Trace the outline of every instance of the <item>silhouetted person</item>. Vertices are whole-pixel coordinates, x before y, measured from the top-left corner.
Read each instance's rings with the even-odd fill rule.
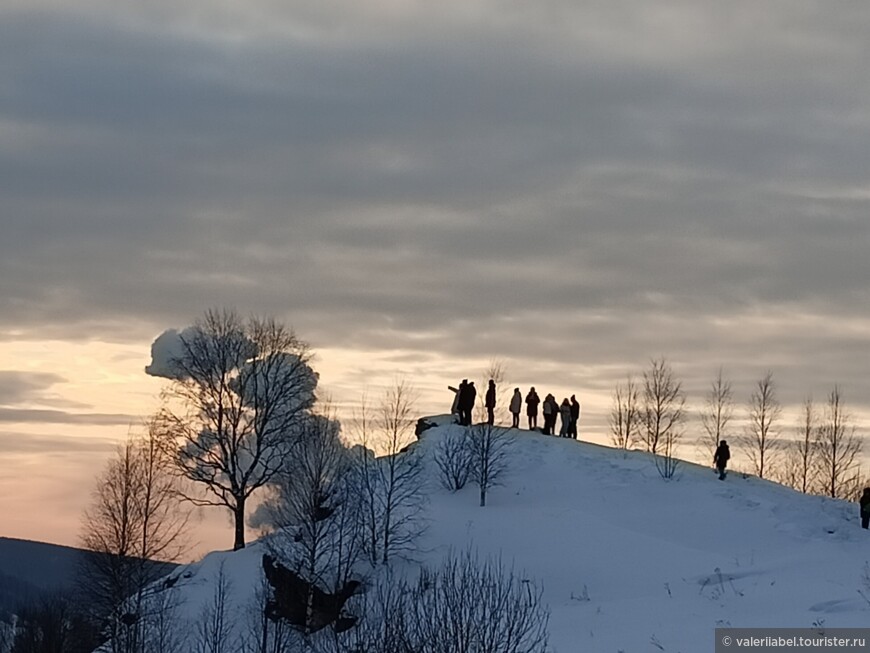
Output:
[[[551,435],[555,435],[555,425],[559,410],[559,405],[552,394],[548,394],[545,398],[543,404],[542,411],[544,418],[544,434]]]
[[[570,437],[571,417],[571,405],[568,398],[564,398],[559,408],[559,411],[561,420],[560,437],[567,438],[565,437]]]
[[[523,399],[519,388],[515,388],[513,395],[510,402],[509,409],[512,415],[512,428],[519,428],[519,416],[521,411]]]
[[[863,529],[867,529],[870,524],[870,488],[864,488],[863,493],[859,501],[860,505],[861,524]]]
[[[460,423],[465,426],[470,426],[472,422],[472,413],[476,399],[476,389],[474,386],[474,382],[468,382],[460,399],[459,410],[460,408]]]
[[[448,385],[448,389],[454,392],[454,396],[450,411],[451,415],[456,415],[458,420],[459,414],[459,405],[460,389],[463,385],[461,382],[459,388],[452,386]]]
[[[534,387],[532,387],[526,397],[528,424],[530,430],[537,428],[537,424],[538,406],[540,402],[540,399],[536,392]]]
[[[494,411],[496,404],[496,386],[494,380],[490,378],[485,398],[485,405],[487,412],[487,422],[490,426],[494,424]]]
[[[576,440],[578,436],[578,432],[577,427],[580,415],[581,408],[579,403],[577,400],[575,395],[571,395],[571,421],[569,433],[569,436]]]
[[[730,459],[730,449],[725,440],[721,440],[715,452],[713,462],[719,473],[719,480],[724,480],[726,476],[725,470],[729,459]]]

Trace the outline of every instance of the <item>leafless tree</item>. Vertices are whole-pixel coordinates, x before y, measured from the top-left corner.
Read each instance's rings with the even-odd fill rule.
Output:
[[[727,438],[729,425],[733,416],[734,401],[731,383],[723,378],[723,371],[720,366],[716,378],[712,383],[705,397],[704,404],[700,417],[704,435],[702,442],[709,454],[709,458],[712,459],[720,441]]]
[[[99,644],[98,634],[93,624],[77,603],[74,597],[64,592],[39,597],[16,609],[17,617],[14,625],[0,621],[0,650],[4,653],[91,653]]]
[[[439,472],[438,476],[441,484],[444,488],[452,492],[462,489],[467,483],[471,469],[472,453],[469,444],[469,433],[465,427],[449,427],[448,431],[438,443],[434,456],[434,460]]]
[[[609,424],[611,440],[614,446],[625,451],[631,448],[639,437],[642,420],[642,414],[639,401],[639,389],[633,375],[628,375],[624,384],[617,383],[614,390],[611,411],[609,417]]]
[[[268,617],[268,611],[267,607],[272,596],[272,589],[265,577],[261,577],[253,596],[245,607],[241,617],[243,621],[240,636],[239,650],[243,653],[292,653],[303,650],[303,639],[300,632],[282,619],[273,620]]]
[[[483,508],[486,504],[487,494],[490,489],[500,484],[509,468],[509,458],[510,448],[513,440],[508,428],[488,424],[485,421],[474,425],[468,429],[466,444],[468,448],[470,465],[469,470],[471,479],[478,485],[480,505]]]
[[[819,428],[818,456],[820,473],[820,483],[824,493],[833,498],[844,498],[848,488],[855,485],[855,478],[859,475],[858,460],[861,450],[861,442],[856,433],[849,414],[845,409],[839,386],[834,386],[828,398]]]
[[[771,465],[772,459],[778,450],[779,445],[777,438],[779,434],[778,423],[782,410],[781,406],[777,398],[772,372],[768,371],[762,379],[758,381],[749,401],[749,416],[746,435],[744,439],[748,456],[754,466],[755,471],[759,478],[763,478]]]
[[[784,484],[804,493],[814,492],[817,484],[819,469],[817,452],[818,448],[818,420],[814,403],[811,397],[807,397],[801,407],[800,418],[796,431],[796,437],[793,441],[789,442],[781,476],[781,480]]]
[[[641,439],[651,453],[656,454],[661,442],[667,442],[671,454],[682,436],[682,427],[685,420],[685,404],[686,400],[681,383],[676,377],[669,363],[663,358],[650,360],[650,366],[643,374],[642,422]]]
[[[232,585],[224,570],[224,564],[221,563],[211,599],[203,609],[195,626],[195,632],[196,636],[193,650],[197,653],[233,653],[239,650],[239,643],[237,639],[235,616],[230,603],[230,598],[232,594]]]
[[[195,325],[178,335],[180,353],[171,361],[168,375],[171,379],[162,414],[165,425],[181,443],[175,460],[180,472],[203,490],[201,494],[190,494],[186,496],[194,505],[223,507],[231,512],[234,523],[234,551],[245,546],[245,515],[247,502],[255,491],[272,481],[290,455],[302,419],[314,402],[317,377],[310,367],[310,349],[288,328],[273,319],[255,317],[244,322],[235,312],[210,310]]]
[[[168,571],[156,561],[176,561],[185,550],[189,511],[178,503],[178,480],[172,472],[164,435],[153,421],[144,435],[131,437],[120,446],[97,482],[91,505],[84,514],[81,542],[87,553],[82,557],[79,578],[80,589],[97,616],[106,620],[111,651],[132,653],[141,650],[151,614],[150,593],[154,591],[153,583]]]
[[[422,462],[419,452],[413,445],[415,422],[414,416],[415,392],[405,381],[400,380],[387,390],[373,419],[369,417],[367,405],[363,403],[356,421],[357,437],[361,444],[355,470],[362,506],[360,516],[363,521],[365,552],[371,562],[385,564],[395,555],[408,554],[413,548],[413,544],[423,529],[421,520],[425,499]],[[370,448],[378,452],[377,458],[367,454]]]
[[[363,534],[360,510],[362,503],[356,487],[351,453],[340,440],[340,424],[327,414],[308,417],[304,426],[300,443],[293,463],[279,485],[280,491],[268,504],[271,520],[280,530],[267,541],[272,554],[308,582],[309,592],[306,603],[308,610],[312,609],[315,587],[334,592],[346,583],[351,576],[355,564],[363,554]],[[309,612],[304,623],[314,622]]]
[[[491,653],[543,653],[547,650],[549,611],[542,604],[542,588],[497,559],[481,561],[471,551],[461,555],[450,554],[439,567],[424,569],[416,583],[391,579],[375,588],[367,599],[366,619],[347,641],[345,651],[377,651],[381,653],[401,653],[409,651],[420,653],[462,653],[476,651]]]

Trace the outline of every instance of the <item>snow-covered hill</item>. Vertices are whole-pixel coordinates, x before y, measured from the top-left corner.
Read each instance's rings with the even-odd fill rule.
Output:
[[[430,526],[419,542],[419,563],[435,563],[451,549],[474,546],[481,555],[499,555],[544,585],[544,599],[550,610],[551,650],[561,653],[580,651],[709,651],[715,626],[863,626],[870,623],[870,594],[862,579],[870,553],[870,533],[860,528],[855,504],[800,494],[769,482],[732,473],[722,482],[711,469],[682,463],[675,479],[663,481],[647,453],[622,451],[516,430],[510,457],[511,469],[502,486],[491,490],[485,509],[478,506],[477,489],[470,485],[453,495],[439,486],[432,456],[439,442],[455,425],[445,425],[425,431],[418,445],[427,461],[429,503],[425,512]],[[255,544],[239,552],[215,552],[181,570],[178,586],[186,615],[199,616],[211,597],[221,568],[237,608],[243,610],[260,584],[262,545]],[[401,565],[406,572],[417,564]]]

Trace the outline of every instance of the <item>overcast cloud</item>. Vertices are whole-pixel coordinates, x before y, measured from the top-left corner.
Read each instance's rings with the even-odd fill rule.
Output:
[[[572,383],[605,390],[619,376],[662,352],[675,359],[693,389],[707,383],[721,363],[746,381],[772,367],[793,398],[841,381],[855,403],[870,398],[865,356],[870,332],[870,166],[869,7],[861,3],[672,1],[668,2],[292,2],[151,1],[122,9],[112,2],[5,1],[0,12],[0,331],[7,337],[152,339],[168,327],[183,328],[210,305],[280,314],[316,346],[371,350],[402,348],[452,357],[505,357],[515,369],[566,370]]]

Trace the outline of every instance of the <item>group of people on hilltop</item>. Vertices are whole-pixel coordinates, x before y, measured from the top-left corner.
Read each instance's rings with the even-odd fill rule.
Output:
[[[515,388],[509,404],[509,410],[512,416],[512,428],[519,428],[523,403],[525,403],[529,430],[537,429],[537,418],[540,406],[544,421],[541,430],[545,435],[555,435],[556,420],[561,418],[560,437],[577,439],[577,426],[581,411],[580,403],[573,394],[570,399],[564,398],[560,406],[553,394],[547,394],[542,403],[534,387],[531,388],[524,401],[520,388]],[[460,425],[467,426],[471,425],[473,408],[476,400],[477,392],[474,383],[464,379],[457,388],[448,386],[455,394],[451,413],[458,415]],[[494,424],[494,413],[496,405],[496,385],[494,380],[490,378],[484,403],[487,413],[487,424]]]
[[[464,378],[457,389],[452,386],[448,386],[455,394],[453,404],[451,408],[451,413],[457,415],[461,426],[471,426],[472,412],[476,399],[477,391],[473,383]]]
[[[564,398],[560,406],[552,394],[547,394],[542,403],[534,387],[531,387],[525,399],[529,430],[537,429],[538,410],[540,405],[544,421],[541,431],[547,435],[554,435],[557,417],[561,419],[561,426],[559,436],[577,439],[577,426],[580,415],[580,405],[575,396]],[[470,426],[477,393],[474,383],[464,379],[457,388],[448,386],[455,394],[451,413],[458,415],[459,423],[464,426]],[[723,439],[719,443],[713,456],[713,464],[721,480],[726,479],[726,468],[731,456],[727,441]],[[524,400],[519,388],[515,388],[509,404],[509,410],[512,416],[512,428],[519,428],[521,411]],[[484,403],[487,413],[487,423],[493,426],[496,403],[496,385],[494,380],[490,378]],[[870,488],[865,488],[859,502],[862,529],[870,529]]]

